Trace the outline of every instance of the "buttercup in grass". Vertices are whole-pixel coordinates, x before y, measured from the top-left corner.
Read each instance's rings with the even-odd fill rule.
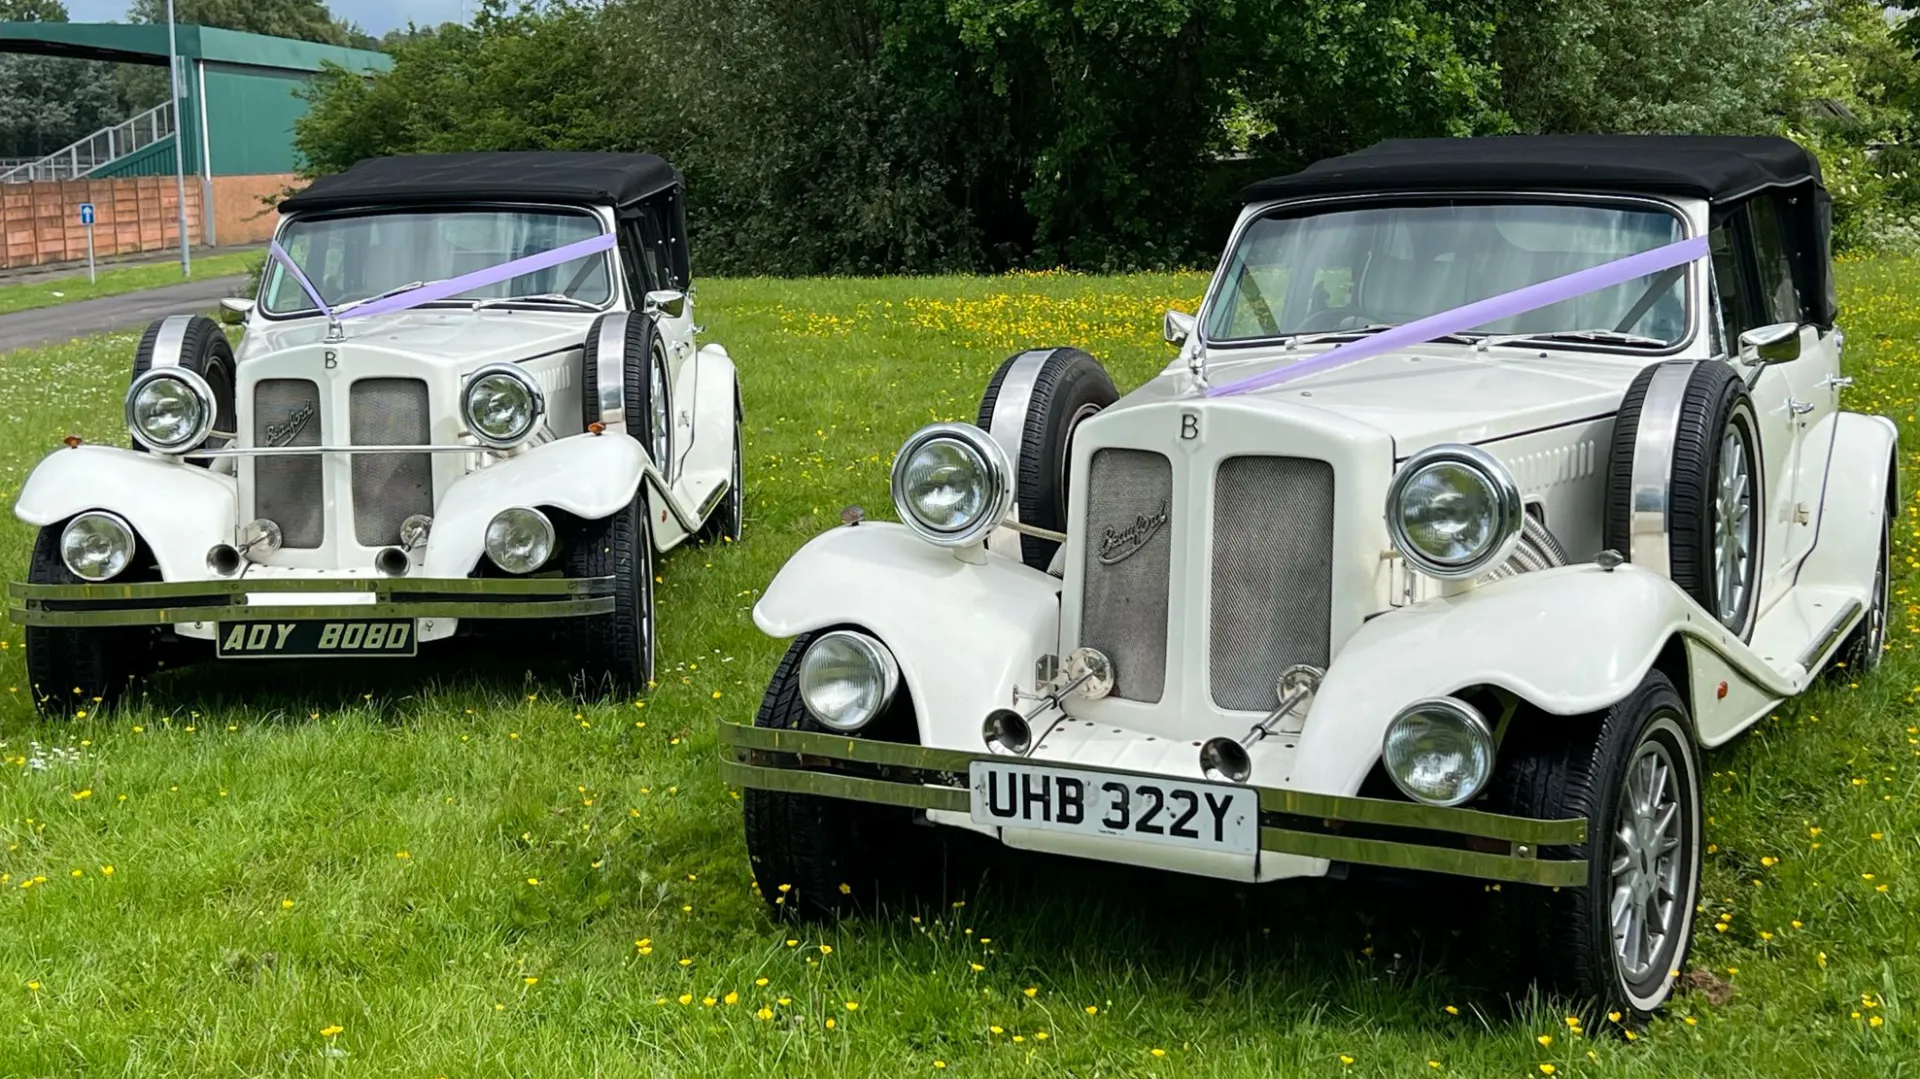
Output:
[[[138,342],[125,407],[133,448],[78,444],[54,450],[23,484],[15,512],[40,530],[25,583],[11,587],[12,618],[26,624],[29,674],[43,708],[63,714],[96,697],[108,704],[158,661],[406,656],[481,630],[534,641],[588,693],[640,691],[654,675],[653,557],[686,542],[737,540],[743,512],[739,398],[732,361],[719,345],[696,346],[682,176],[669,163],[648,154],[488,153],[367,160],[286,200],[257,299],[229,303],[247,322],[237,350],[210,318],[181,316],[155,322]]]
[[[1174,362],[1123,398],[1095,357],[1069,346],[1012,355],[987,384],[976,424],[937,424],[909,435],[891,469],[898,525],[853,517],[797,552],[754,608],[761,630],[792,639],[753,725],[725,724],[723,776],[745,788],[746,839],[761,892],[781,916],[836,916],[892,889],[929,886],[939,848],[916,823],[974,831],[1019,848],[1251,882],[1346,874],[1355,867],[1483,878],[1544,979],[1607,1012],[1649,1014],[1667,1002],[1688,956],[1705,849],[1701,754],[1741,733],[1839,663],[1859,682],[1884,651],[1897,448],[1893,423],[1842,408],[1841,335],[1829,260],[1830,205],[1814,157],[1785,139],[1647,137],[1395,141],[1253,186],[1198,313],[1165,315]]]

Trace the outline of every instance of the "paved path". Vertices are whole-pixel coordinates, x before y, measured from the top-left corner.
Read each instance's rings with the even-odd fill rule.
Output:
[[[139,327],[167,315],[210,312],[219,301],[246,283],[244,274],[195,280],[176,285],[0,315],[0,353],[65,341],[70,338]]]

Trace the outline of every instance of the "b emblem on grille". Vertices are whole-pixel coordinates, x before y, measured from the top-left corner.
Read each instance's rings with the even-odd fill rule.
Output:
[[[283,423],[269,424],[265,429],[267,447],[282,447],[290,445],[312,419],[316,413],[315,405],[305,404],[292,412]]]
[[[1147,544],[1167,522],[1169,517],[1169,504],[1164,500],[1154,513],[1137,515],[1133,523],[1121,528],[1109,527],[1105,529],[1101,539],[1098,559],[1101,564],[1111,565],[1123,561],[1144,548]]]

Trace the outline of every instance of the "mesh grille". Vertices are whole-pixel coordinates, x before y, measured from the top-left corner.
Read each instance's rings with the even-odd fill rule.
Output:
[[[1211,695],[1215,704],[1225,709],[1268,710],[1276,704],[1275,685],[1284,667],[1303,663],[1326,668],[1330,649],[1331,568],[1334,482],[1331,465],[1323,461],[1277,456],[1240,456],[1223,462],[1216,475],[1209,638]]]
[[[282,530],[284,547],[292,549],[319,548],[324,538],[323,462],[319,456],[261,456],[253,464],[255,515],[275,522]],[[253,446],[320,446],[322,427],[318,386],[307,379],[267,379],[256,383],[253,413]]]
[[[1081,643],[1104,652],[1115,664],[1117,697],[1150,703],[1161,700],[1166,676],[1171,535],[1171,464],[1162,453],[1127,449],[1100,449],[1092,456],[1088,482],[1088,533],[1081,615]]]
[[[356,539],[363,546],[374,547],[398,543],[401,522],[412,514],[431,514],[433,507],[431,454],[354,454],[351,465],[352,496]],[[350,391],[351,445],[425,445],[429,440],[428,394],[425,382],[416,379],[384,378],[356,380]]]

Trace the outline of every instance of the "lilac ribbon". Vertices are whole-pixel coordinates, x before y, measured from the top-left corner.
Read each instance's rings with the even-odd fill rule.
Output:
[[[269,255],[289,270],[306,293],[324,315],[340,320],[368,317],[397,312],[502,282],[524,274],[546,269],[609,250],[615,246],[616,236],[606,233],[560,247],[459,276],[434,282],[382,299],[350,306],[337,312],[328,307],[307,277],[276,241],[270,244]]]
[[[1316,357],[1206,390],[1206,397],[1234,395],[1262,389],[1372,357],[1410,345],[1424,343],[1630,281],[1705,257],[1709,251],[1707,238],[1701,235],[1487,298],[1400,325],[1356,341],[1341,344]]]

